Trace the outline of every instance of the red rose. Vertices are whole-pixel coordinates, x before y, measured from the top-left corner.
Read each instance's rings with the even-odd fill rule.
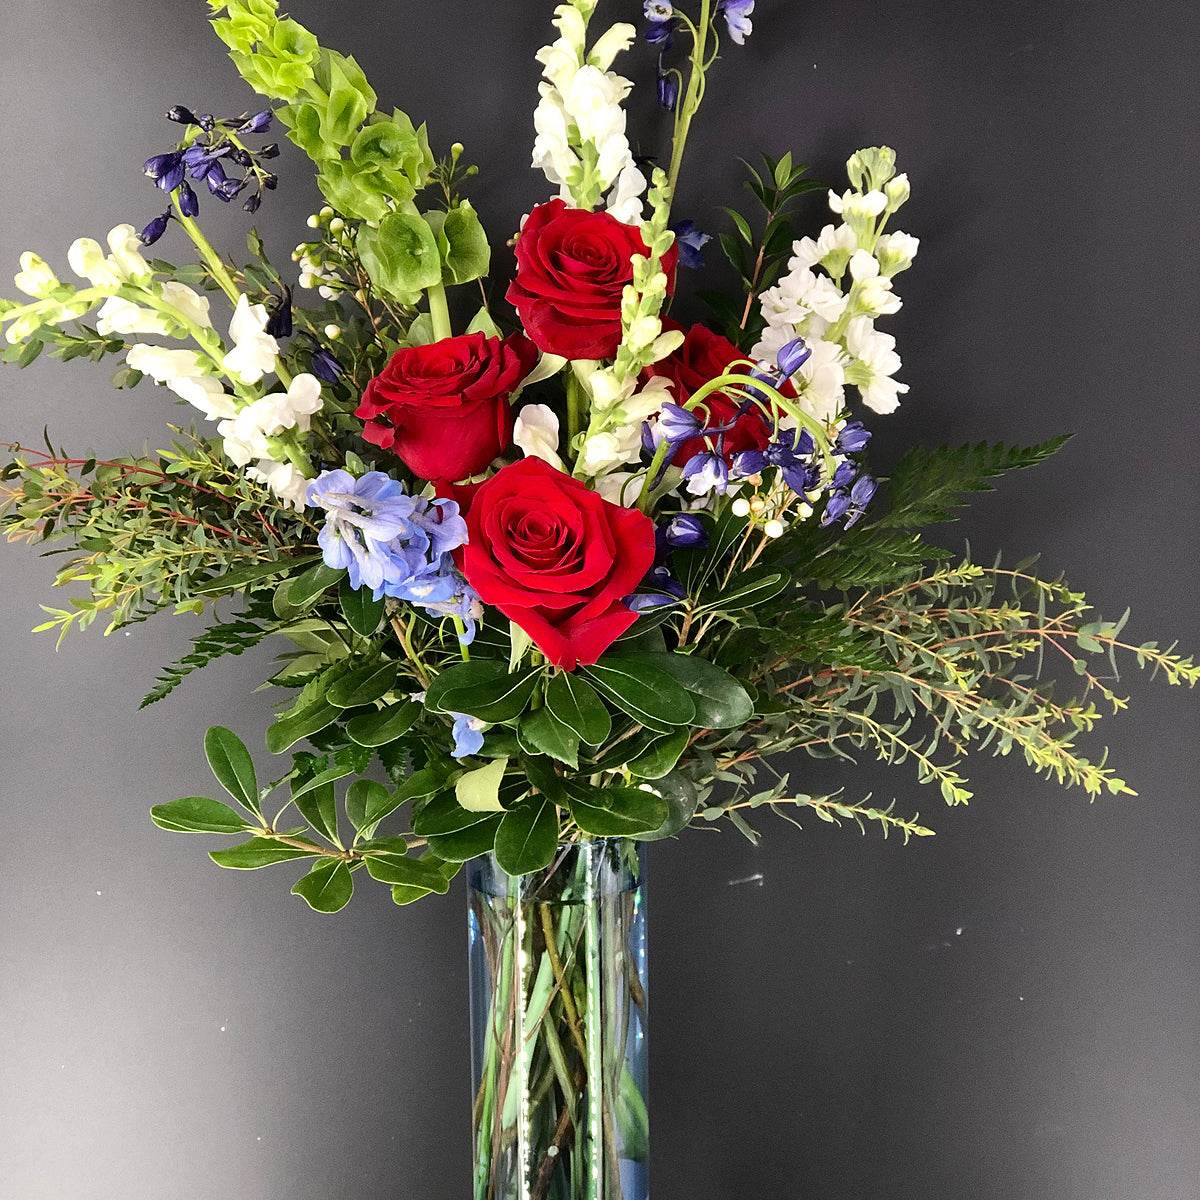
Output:
[[[700,324],[695,324],[686,331],[684,343],[668,357],[646,368],[643,377],[660,376],[671,381],[675,404],[681,405],[709,381],[731,370],[742,375],[749,372],[744,363],[747,356],[728,340]],[[728,464],[735,453],[746,450],[764,450],[771,439],[772,428],[760,406],[753,405],[737,419],[733,427],[724,434],[723,456]],[[708,408],[708,417],[700,410],[694,410],[707,426],[726,425],[733,421],[743,401],[718,392],[708,396],[703,402]],[[711,448],[703,437],[682,442],[671,462],[681,467],[695,455]],[[666,319],[663,328],[683,330],[683,326]],[[795,396],[794,388],[788,383],[782,390],[782,395]],[[732,367],[740,359],[743,365]]]
[[[542,351],[571,359],[601,359],[614,357],[621,340],[621,303],[623,290],[632,280],[631,256],[649,254],[637,228],[620,222],[607,213],[570,208],[559,198],[533,208],[516,242],[517,274],[506,295],[518,312],[526,332]],[[661,263],[668,276],[668,294],[673,291],[678,248],[673,244]]]
[[[533,343],[518,333],[502,340],[475,333],[397,351],[382,372],[367,385],[355,415],[365,420],[365,439],[396,454],[415,475],[427,480],[460,480],[481,471],[510,445],[513,425],[509,397],[533,367],[538,355]]]
[[[566,670],[594,662],[638,618],[621,600],[632,593],[652,564],[655,553],[655,524],[641,512],[612,504],[576,480],[533,457],[505,467],[478,487],[466,515],[469,540],[455,555],[460,569],[485,603],[490,604],[526,631],[552,664]]]

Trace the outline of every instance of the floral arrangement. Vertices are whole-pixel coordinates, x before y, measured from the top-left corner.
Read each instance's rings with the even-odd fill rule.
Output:
[[[489,852],[514,877],[550,868],[561,845],[601,838],[664,839],[691,825],[727,821],[754,839],[753,809],[926,836],[918,817],[848,797],[803,795],[772,764],[795,753],[906,762],[951,805],[971,797],[962,759],[972,748],[1020,754],[1033,769],[1094,794],[1131,790],[1104,761],[1076,747],[1106,706],[1124,707],[1105,665],[1121,650],[1175,683],[1195,684],[1200,668],[1171,649],[1129,642],[1062,581],[1039,578],[1030,565],[974,564],[939,547],[924,534],[1001,473],[1045,461],[1063,442],[912,450],[883,484],[867,463],[874,427],[905,395],[894,338],[876,324],[900,308],[897,282],[917,256],[918,240],[892,225],[910,190],[890,148],[860,149],[831,191],[786,153],[747,170],[751,212],[730,211],[718,244],[741,282],[734,293],[700,291],[708,322],[683,322],[671,306],[680,273],[701,270],[709,236],[671,208],[690,130],[723,39],[739,45],[752,33],[753,0],[648,1],[641,41],[674,132],[663,168],[633,158],[622,104],[633,85],[612,67],[640,38],[630,24],[593,29],[595,0],[574,0],[555,9],[556,40],[544,49],[532,161],[557,192],[524,218],[510,252],[495,252],[466,193],[474,173],[458,144],[435,156],[424,128],[380,101],[354,59],[326,48],[269,0],[209,0],[214,28],[265,107],[227,119],[173,107],[174,142],[144,164],[166,207],[142,228],[118,224],[105,247],[84,236],[66,254],[74,283],[34,252],[22,255],[15,299],[0,301],[6,361],[119,357],[118,388],[158,384],[183,407],[163,450],[109,460],[16,446],[0,477],[0,523],[10,540],[69,545],[56,583],[84,589],[38,628],[64,635],[104,617],[110,631],[164,610],[214,615],[188,656],[167,668],[145,703],[161,700],[191,671],[274,636],[287,646],[269,683],[284,692],[266,747],[284,760],[262,787],[249,751],[233,731],[215,726],[205,738],[210,765],[228,797],[173,799],[152,811],[160,827],[240,838],[210,857],[239,870],[300,859],[311,867],[292,889],[320,912],[341,909],[365,871],[403,904],[446,889],[464,862]],[[245,260],[219,253],[201,230],[201,199],[257,212],[277,186],[275,126],[311,158],[326,202],[287,271],[275,268],[252,229]],[[812,238],[792,229],[797,200],[826,190],[831,217]],[[197,260],[180,266],[153,256],[174,237]],[[1055,694],[1052,664],[1062,664],[1078,695]]]

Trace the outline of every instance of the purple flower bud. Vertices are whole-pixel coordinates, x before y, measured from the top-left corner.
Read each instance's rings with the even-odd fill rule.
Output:
[[[147,246],[154,244],[163,236],[172,217],[172,213],[169,210],[150,222],[145,227],[137,236],[142,245]]]
[[[258,150],[257,157],[261,159],[272,159],[278,157],[280,150],[278,144],[272,143]]]
[[[802,338],[797,337],[785,344],[779,352],[776,358],[776,363],[784,380],[790,378],[808,359],[811,355],[811,351],[806,345]]]
[[[230,159],[236,164],[244,169],[249,168],[253,162],[253,157],[246,151],[238,147],[229,146],[228,149]]]
[[[795,459],[785,464],[781,464],[780,469],[781,476],[789,488],[798,495],[806,497],[808,493],[815,491],[820,485],[820,469],[814,465]]]
[[[847,527],[854,523],[863,513],[876,492],[878,487],[877,481],[864,474],[857,479],[850,490],[850,500],[854,511],[847,523]]]
[[[197,124],[198,122],[196,117],[190,109],[184,106],[176,105],[171,108],[165,115],[168,120],[182,124]]]
[[[227,178],[217,188],[213,193],[220,199],[231,202],[246,186],[248,180]]]
[[[711,239],[711,235],[700,232],[692,220],[688,219],[671,226],[679,249],[679,265],[689,269],[698,270],[704,268],[703,247]]]
[[[193,218],[199,214],[199,203],[196,194],[189,184],[185,181],[180,186],[178,199],[182,216]]]
[[[865,447],[871,436],[871,432],[865,429],[861,422],[854,421],[846,423],[836,438],[834,446],[836,450],[842,453],[853,453],[861,450]]]
[[[261,206],[262,198],[260,193],[255,193],[247,198],[242,207],[248,213],[252,214],[256,213]]]
[[[211,133],[215,126],[215,122],[214,117],[210,114],[202,114],[197,118],[196,123],[200,128],[206,132]]]
[[[267,174],[262,177],[261,182],[261,186],[268,190],[275,190],[278,185],[278,177],[272,174]]]
[[[843,461],[838,466],[832,478],[830,486],[834,488],[848,488],[858,475],[858,468],[853,462]]]
[[[271,312],[265,327],[265,333],[278,340],[290,337],[293,331],[293,318],[290,289],[285,288],[283,297],[276,297],[271,307]]]
[[[658,104],[667,111],[674,111],[678,100],[678,84],[674,76],[670,74],[659,74],[657,81]]]
[[[219,161],[213,161],[208,168],[205,178],[210,193],[227,203],[230,198],[221,194],[220,189],[227,179],[224,169]]]
[[[237,132],[241,134],[257,134],[265,132],[270,128],[272,117],[271,110],[264,110],[251,117],[238,128]]]
[[[338,359],[327,348],[319,348],[311,357],[311,369],[313,374],[324,382],[332,384],[337,382],[344,373],[344,369]]]
[[[621,601],[627,608],[636,613],[641,614],[659,608],[679,603],[678,599],[670,595],[655,593],[638,593],[626,597]]]
[[[661,52],[669,51],[673,45],[673,33],[675,22],[672,18],[664,20],[651,20],[647,27],[645,36],[648,44],[659,47]]]
[[[830,493],[826,502],[826,506],[821,518],[821,525],[826,526],[840,519],[850,509],[850,498],[847,492],[839,490]]]
[[[702,519],[695,514],[680,513],[673,516],[660,526],[666,545],[673,548],[698,547],[702,548],[708,545],[708,534]]]

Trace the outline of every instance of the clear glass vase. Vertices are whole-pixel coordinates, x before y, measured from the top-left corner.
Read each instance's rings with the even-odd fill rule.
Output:
[[[473,1082],[473,1200],[645,1200],[648,1196],[648,1096],[645,885],[642,845],[621,839],[599,839],[559,847],[549,868],[529,875],[511,878],[490,854],[468,863],[470,984]]]

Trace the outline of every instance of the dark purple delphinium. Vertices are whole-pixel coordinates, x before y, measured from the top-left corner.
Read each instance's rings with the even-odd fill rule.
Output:
[[[679,252],[678,262],[680,266],[695,270],[703,269],[705,265],[702,251],[705,244],[711,240],[711,236],[700,231],[693,220],[686,219],[672,226]]]
[[[337,382],[345,373],[345,369],[337,358],[328,348],[318,347],[313,353],[311,359],[311,371],[318,378],[324,382],[332,384]]]
[[[159,241],[165,232],[169,222],[173,217],[173,213],[168,210],[148,223],[138,235],[139,240],[143,246],[150,246]]]
[[[845,528],[851,527],[864,513],[878,486],[877,482],[865,473],[857,477],[849,488],[841,487],[831,492],[826,503],[826,507],[821,519],[821,526],[828,525],[845,517]]]

